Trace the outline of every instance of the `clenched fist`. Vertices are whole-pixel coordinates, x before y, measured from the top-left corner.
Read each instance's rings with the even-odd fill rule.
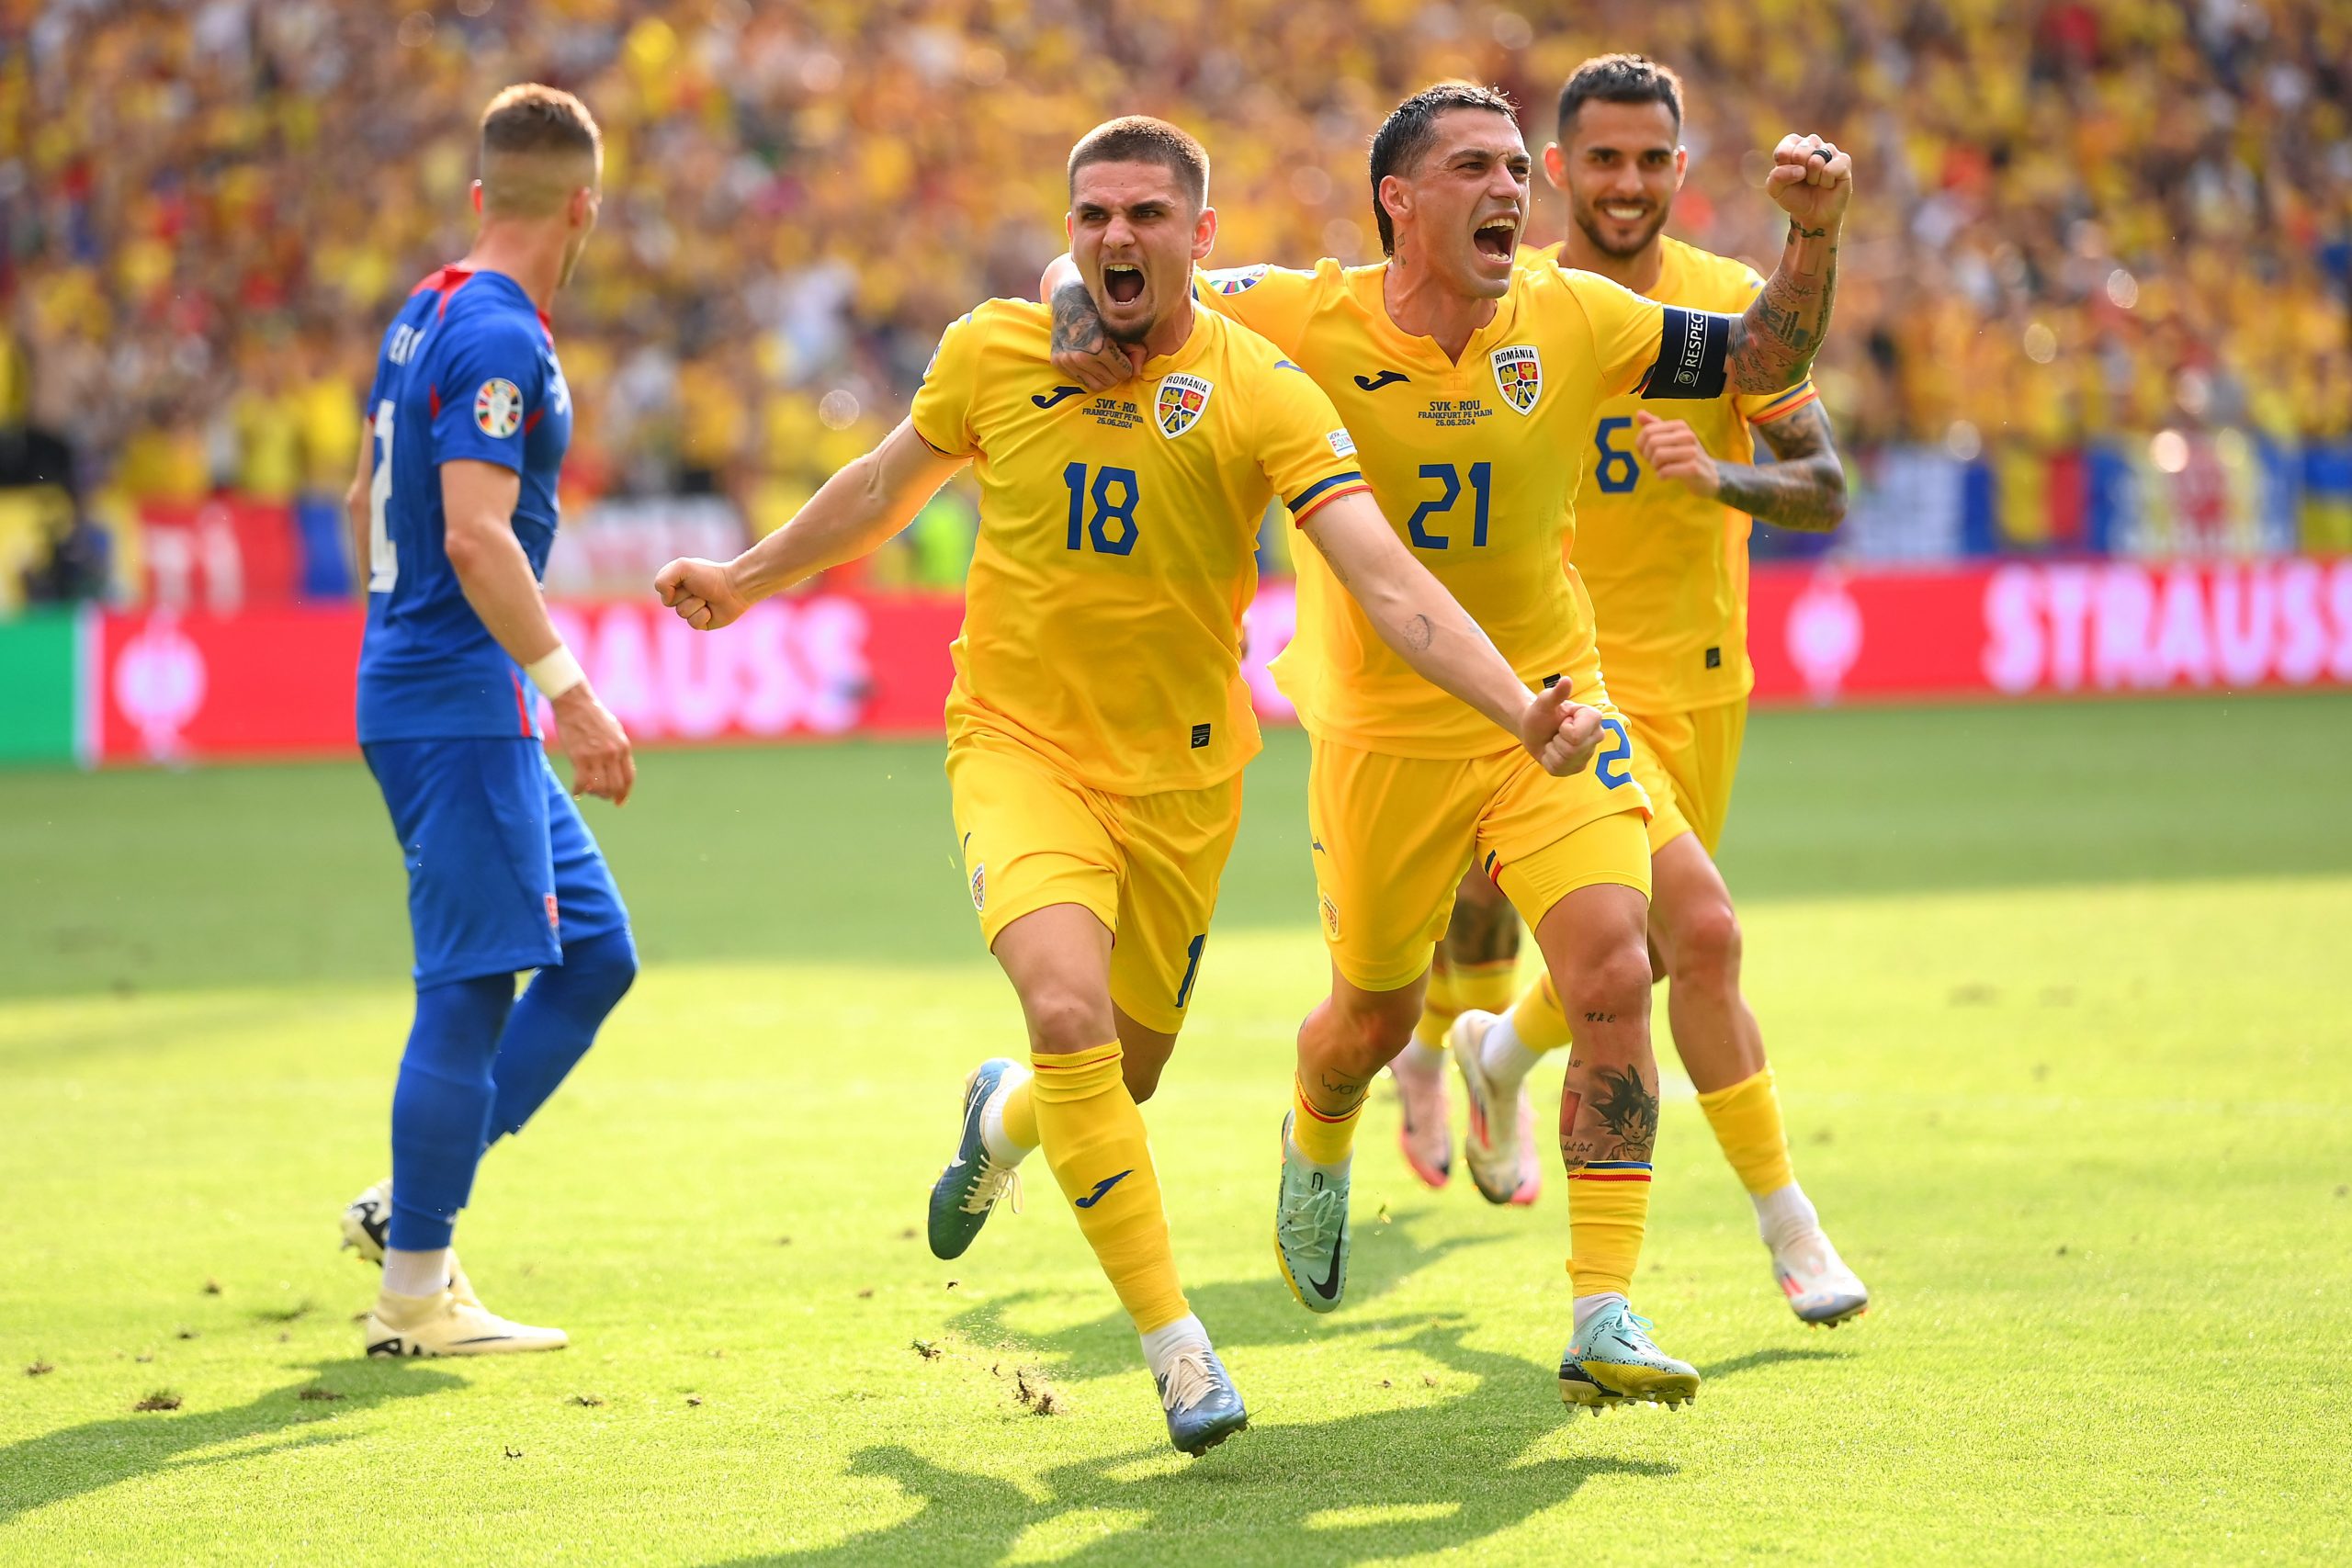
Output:
[[[1635,412],[1635,446],[1642,461],[1659,478],[1677,480],[1695,493],[1713,499],[1720,493],[1720,478],[1715,461],[1686,421],[1662,419],[1644,409]]]
[[[657,573],[654,584],[663,603],[696,630],[711,630],[725,626],[742,615],[750,603],[734,585],[729,564],[696,558],[673,559]]]
[[[1568,777],[1583,771],[1595,752],[1602,733],[1600,711],[1571,700],[1565,679],[1532,696],[1519,724],[1522,746],[1554,776]]]
[[[1833,231],[1840,225],[1852,191],[1852,164],[1849,155],[1818,135],[1792,133],[1782,139],[1774,151],[1774,165],[1766,176],[1769,192],[1802,231],[1815,236]]]

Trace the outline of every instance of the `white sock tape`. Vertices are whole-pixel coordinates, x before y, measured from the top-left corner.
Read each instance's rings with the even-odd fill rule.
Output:
[[[560,643],[553,651],[526,667],[526,672],[540,694],[551,702],[585,682],[585,673],[577,660],[563,644]]]

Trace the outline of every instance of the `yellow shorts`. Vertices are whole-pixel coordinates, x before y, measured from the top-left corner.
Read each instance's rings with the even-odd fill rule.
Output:
[[[1025,745],[989,732],[967,732],[951,742],[946,761],[955,825],[963,851],[967,884],[990,948],[1001,930],[1014,919],[1054,904],[1071,903],[1091,909],[1114,935],[1110,980],[1112,1000],[1124,1013],[1152,1031],[1177,1032],[1190,1001],[1219,883],[1240,821],[1241,775],[1203,789],[1122,796],[1081,784]]]
[[[1402,988],[1424,972],[1449,919],[1457,887],[1473,861],[1501,888],[1531,927],[1566,894],[1587,886],[1611,882],[1650,892],[1649,850],[1642,830],[1648,801],[1630,769],[1630,744],[1605,742],[1593,766],[1573,778],[1555,779],[1518,749],[1470,760],[1407,759],[1316,738],[1312,743],[1308,817],[1323,930],[1334,964],[1350,983],[1374,992]]]
[[[1651,716],[1625,714],[1636,745],[1632,769],[1651,800],[1653,813],[1648,825],[1648,840],[1653,853],[1684,832],[1694,832],[1711,857],[1715,854],[1722,837],[1742,745],[1747,704],[1744,698],[1701,708]]]

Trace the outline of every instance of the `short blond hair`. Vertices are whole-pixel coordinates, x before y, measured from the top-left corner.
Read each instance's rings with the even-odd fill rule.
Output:
[[[480,120],[481,164],[485,210],[493,216],[538,217],[551,213],[582,181],[575,177],[584,164],[591,179],[601,164],[602,132],[585,105],[573,94],[537,83],[512,85],[492,97]]]

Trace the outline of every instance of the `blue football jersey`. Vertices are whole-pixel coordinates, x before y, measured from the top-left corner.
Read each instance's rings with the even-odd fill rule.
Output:
[[[474,459],[504,466],[521,476],[513,527],[536,575],[542,574],[559,521],[558,479],[572,426],[571,400],[547,323],[518,283],[502,274],[447,267],[421,283],[386,333],[368,407],[374,444],[368,619],[358,670],[357,726],[360,741],[536,734],[536,699],[518,664],[501,649],[467,601],[447,554],[439,467],[451,460]]]

